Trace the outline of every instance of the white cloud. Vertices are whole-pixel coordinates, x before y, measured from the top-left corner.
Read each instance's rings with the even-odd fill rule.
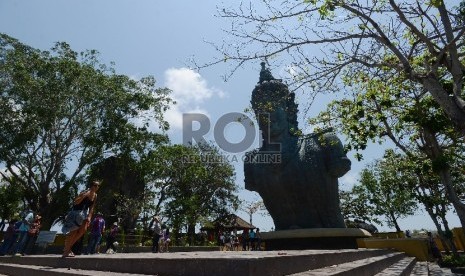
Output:
[[[165,85],[172,90],[172,95],[181,107],[183,104],[198,103],[202,103],[206,99],[210,99],[213,95],[213,91],[209,88],[208,88],[206,80],[202,78],[200,74],[190,69],[186,68],[172,68],[165,71]]]
[[[358,174],[350,171],[351,172],[346,173],[343,177],[342,176],[339,180],[340,185],[342,190],[350,190],[354,185],[358,183]]]
[[[165,112],[164,116],[165,120],[169,122],[170,126],[170,129],[182,129],[183,125],[183,114],[188,113],[199,113],[204,115],[210,118],[210,114],[204,109],[199,108],[199,107],[191,109],[186,109],[182,110],[178,107],[180,106],[175,105]]]
[[[225,92],[221,90],[218,90],[217,94],[219,98],[224,99],[224,98],[228,98],[229,96],[230,95]]]
[[[171,68],[165,71],[165,86],[172,90],[171,97],[176,101],[176,105],[171,106],[169,110],[165,114],[165,118],[170,124],[170,129],[182,129],[182,117],[183,113],[200,113],[209,117],[209,113],[200,105],[214,96],[221,98],[224,98],[228,95],[223,91],[213,87],[209,87],[206,80],[198,73],[188,68]]]

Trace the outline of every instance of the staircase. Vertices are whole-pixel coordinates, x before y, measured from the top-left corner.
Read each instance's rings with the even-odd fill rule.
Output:
[[[263,276],[268,275],[368,275],[386,276],[391,275],[454,275],[448,270],[442,270],[430,263],[422,262],[416,262],[415,258],[409,257],[402,253],[379,249],[347,249],[343,250],[291,250],[287,251],[237,252],[226,251],[208,252],[183,252],[156,254],[150,253],[130,253],[83,255],[64,259],[57,255],[35,255],[19,257],[12,257],[8,256],[0,257],[0,275],[50,276],[57,275],[90,275],[94,276],[127,275],[255,275]]]

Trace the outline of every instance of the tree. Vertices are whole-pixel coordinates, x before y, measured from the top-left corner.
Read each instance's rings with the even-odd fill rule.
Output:
[[[0,216],[1,220],[0,225],[0,231],[3,231],[5,224],[5,220],[8,219],[9,221],[19,215],[19,211],[21,207],[22,203],[22,193],[21,189],[17,189],[16,186],[9,183],[4,182],[0,182]]]
[[[386,162],[382,160],[378,160],[360,173],[360,184],[366,191],[369,196],[369,201],[374,208],[374,212],[375,214],[384,216],[389,227],[395,227],[397,231],[402,231],[397,221],[401,218],[405,217],[409,215],[413,215],[416,208],[416,202],[411,190],[407,189],[402,181],[402,177],[395,168],[396,164],[394,163]]]
[[[159,163],[156,174],[160,182],[163,183],[164,203],[163,214],[172,223],[174,235],[178,233],[185,224],[190,243],[192,243],[194,237],[196,224],[202,220],[222,217],[238,208],[237,188],[234,181],[234,168],[227,161],[226,157],[221,155],[216,147],[209,145],[199,145],[193,146],[174,145],[161,147],[153,153],[152,159]]]
[[[117,157],[113,156],[107,158],[96,164],[92,165],[88,173],[90,178],[95,179],[101,179],[104,184],[99,188],[99,192],[97,204],[97,210],[102,212],[106,216],[113,216],[120,219],[121,225],[126,232],[131,231],[136,227],[136,223],[145,203],[151,199],[146,197],[145,188],[146,190],[145,173],[141,166],[141,160],[137,160],[128,155],[121,155]]]
[[[453,204],[463,226],[465,225],[465,205],[460,198],[463,191],[463,182],[455,171],[460,170],[460,164],[463,160],[464,142],[454,129],[451,122],[433,98],[417,85],[411,86],[404,83],[397,78],[389,79],[389,75],[382,75],[372,78],[362,72],[359,76],[361,78],[351,80],[354,93],[341,100],[336,100],[329,104],[326,111],[322,112],[315,118],[310,121],[317,125],[321,124],[325,127],[332,127],[345,134],[347,138],[347,150],[355,149],[357,158],[362,159],[361,153],[369,142],[375,142],[382,143],[387,139],[393,142],[397,148],[403,151],[412,162],[421,164],[427,160],[431,161],[432,170],[440,179],[446,190],[448,198]]]
[[[6,167],[8,174],[0,172],[4,180],[24,189],[26,201],[32,209],[41,213],[43,217],[43,227],[48,227],[55,218],[64,213],[70,204],[70,200],[77,192],[82,182],[87,168],[105,157],[123,153],[136,155],[165,141],[166,136],[148,131],[148,120],[155,120],[163,130],[169,126],[163,119],[163,113],[171,101],[168,97],[169,90],[165,88],[156,88],[154,78],[149,76],[136,81],[127,76],[116,74],[114,70],[99,62],[97,52],[93,50],[80,53],[73,51],[67,43],[58,43],[49,51],[41,51],[30,47],[4,34],[0,34],[0,126],[0,162]],[[140,115],[145,114],[145,119]]]
[[[252,226],[253,225],[252,221],[253,214],[254,214],[261,211],[266,211],[266,208],[263,202],[263,200],[256,200],[252,201],[242,201],[241,204],[241,209],[249,215],[249,222]]]
[[[352,0],[264,0],[233,8],[224,8],[219,11],[219,16],[232,21],[231,28],[226,33],[234,39],[225,39],[222,45],[211,43],[219,53],[218,58],[204,65],[196,65],[200,68],[228,61],[233,63],[232,73],[247,62],[259,59],[279,59],[291,75],[290,84],[296,89],[307,85],[316,93],[322,91],[340,91],[343,83],[358,78],[364,73],[369,79],[381,74],[395,78],[408,85],[419,85],[432,97],[452,123],[455,129],[461,136],[465,135],[465,106],[463,83],[465,68],[462,62],[463,54],[463,36],[465,32],[463,21],[465,10],[463,3],[460,7],[453,7],[452,1],[436,0],[427,1],[417,0],[360,1]],[[451,90],[447,89],[446,82],[451,84]],[[319,49],[311,48],[322,45]],[[310,54],[321,51],[321,54]]]
[[[378,217],[375,213],[375,208],[369,200],[369,196],[366,189],[365,189],[360,185],[354,185],[350,191],[340,190],[339,194],[340,200],[341,211],[345,220],[347,224],[352,221],[364,221],[362,222],[381,224],[381,222]]]
[[[400,181],[406,189],[413,192],[413,196],[422,204],[432,220],[445,246],[446,251],[452,250],[454,254],[458,254],[454,243],[452,233],[449,227],[446,215],[450,207],[450,203],[445,192],[445,188],[437,174],[433,172],[431,161],[404,155],[394,153],[391,149],[385,152],[383,161],[392,164],[396,164],[395,169],[401,177]]]

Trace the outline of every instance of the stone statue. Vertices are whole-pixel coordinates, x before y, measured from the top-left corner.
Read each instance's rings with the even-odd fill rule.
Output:
[[[259,82],[253,91],[251,103],[262,132],[263,143],[260,149],[247,153],[244,163],[245,181],[245,188],[259,193],[274,221],[276,230],[281,230],[305,228],[345,228],[339,205],[338,179],[350,170],[351,163],[343,150],[342,144],[338,137],[330,131],[300,136],[297,121],[297,106],[294,93],[290,93],[286,85],[279,80],[275,80],[263,62]]]

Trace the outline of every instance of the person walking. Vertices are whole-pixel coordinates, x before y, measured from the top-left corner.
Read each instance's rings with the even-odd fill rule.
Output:
[[[152,253],[158,253],[159,251],[159,242],[160,238],[162,235],[162,231],[160,222],[160,218],[158,216],[154,216],[149,226],[153,234],[153,236],[152,243],[153,241],[152,248]]]
[[[20,252],[23,252],[23,250],[28,241],[29,241],[28,232],[34,220],[34,215],[33,211],[30,209],[23,213],[23,217],[22,222],[19,228],[19,237],[17,242],[15,246],[12,251],[12,254],[16,256],[21,256]]]
[[[90,232],[88,244],[86,252],[88,254],[95,254],[96,252],[97,247],[99,244],[102,238],[102,236],[105,230],[105,221],[102,214],[101,213],[97,213],[91,224],[90,228]]]
[[[73,215],[68,214],[62,231],[67,234],[65,240],[65,244],[62,257],[74,257],[74,254],[71,249],[75,242],[79,240],[83,236],[87,229],[90,223],[93,214],[95,203],[97,199],[97,192],[100,185],[100,181],[92,181],[89,189],[83,192],[76,197],[73,203],[72,211],[76,211],[80,213]],[[78,223],[77,220],[82,214],[84,218],[80,225],[75,225],[79,228],[70,230],[69,227],[70,223]]]

